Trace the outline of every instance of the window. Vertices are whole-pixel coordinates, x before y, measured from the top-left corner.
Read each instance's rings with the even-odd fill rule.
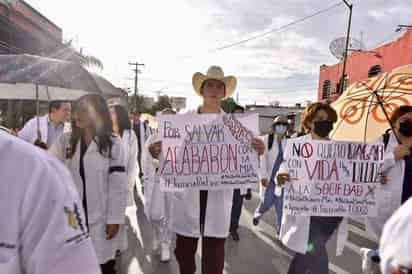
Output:
[[[323,84],[322,93],[322,99],[328,99],[330,95],[331,89],[331,84],[330,80],[325,80]]]
[[[370,78],[374,77],[378,75],[382,72],[382,69],[380,65],[376,65],[372,67],[371,67],[368,73],[368,78]]]
[[[344,91],[348,88],[349,84],[349,79],[348,75],[345,74],[344,78],[343,87],[343,91]]]

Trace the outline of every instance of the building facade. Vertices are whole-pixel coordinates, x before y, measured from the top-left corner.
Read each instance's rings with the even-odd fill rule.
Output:
[[[45,56],[52,56],[58,53],[64,46],[62,43],[62,29],[56,25],[32,7],[27,2],[20,0],[0,0],[0,54],[7,54],[26,53]]]
[[[377,48],[369,50],[354,52],[349,56],[347,60],[346,75],[344,83],[344,89],[354,82],[366,79],[391,70],[397,67],[405,65],[412,64],[412,28],[409,28],[400,38],[394,41]],[[340,96],[339,92],[340,88],[343,68],[343,62],[331,66],[323,65],[320,67],[320,71],[318,91],[318,101],[328,101],[333,102]]]

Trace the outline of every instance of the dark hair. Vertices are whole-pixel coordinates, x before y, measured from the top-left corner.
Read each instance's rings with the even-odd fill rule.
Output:
[[[396,123],[399,118],[408,113],[412,112],[412,106],[407,105],[403,105],[395,109],[395,110],[392,114],[390,121],[392,124],[393,126]]]
[[[98,146],[99,152],[103,156],[111,158],[111,149],[113,144],[112,140],[113,134],[113,128],[112,121],[110,116],[109,109],[105,100],[101,95],[95,94],[87,94],[78,99],[75,104],[75,110],[81,107],[85,107],[91,116],[90,110],[94,111],[93,115],[99,120],[94,122],[92,130],[93,134],[93,141],[95,141]],[[84,130],[76,126],[76,123],[72,121],[72,132],[70,140],[71,155],[69,156],[72,157],[75,153],[76,147],[79,141],[84,135]]]
[[[338,117],[336,112],[329,104],[319,103],[314,103],[312,104],[307,106],[304,112],[303,111],[302,125],[305,130],[305,133],[309,133],[310,129],[308,124],[312,122],[316,115],[320,110],[324,110],[327,114],[328,115],[328,119],[334,123],[337,121]]]
[[[122,138],[124,130],[130,130],[131,128],[131,122],[130,122],[127,110],[122,106],[120,105],[114,105],[112,106],[111,106],[115,111],[117,119],[117,123],[119,131],[119,134]]]
[[[63,103],[68,103],[67,101],[57,100],[55,101],[51,101],[49,104],[49,113],[51,113],[53,109],[59,109]]]
[[[243,114],[245,112],[245,108],[240,105],[236,104],[233,109],[232,112],[233,113],[238,110],[240,110]]]

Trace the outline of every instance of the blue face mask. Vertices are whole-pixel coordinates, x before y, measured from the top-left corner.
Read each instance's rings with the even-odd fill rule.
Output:
[[[287,126],[283,125],[276,125],[275,128],[275,133],[283,135],[285,134],[287,130]]]

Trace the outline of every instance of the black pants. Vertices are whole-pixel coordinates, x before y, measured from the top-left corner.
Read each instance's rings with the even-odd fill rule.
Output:
[[[230,232],[235,232],[238,230],[241,213],[243,202],[244,196],[240,194],[240,189],[235,189],[233,195],[233,201],[231,213]]]
[[[326,248],[326,244],[342,220],[342,217],[320,217],[315,216],[311,217],[309,233],[309,245],[312,247],[304,254],[296,253],[289,267],[288,274],[329,274],[328,262],[328,256]]]
[[[100,265],[102,272],[102,274],[116,274],[115,267],[115,260],[111,260],[105,263],[106,264],[102,264]]]

